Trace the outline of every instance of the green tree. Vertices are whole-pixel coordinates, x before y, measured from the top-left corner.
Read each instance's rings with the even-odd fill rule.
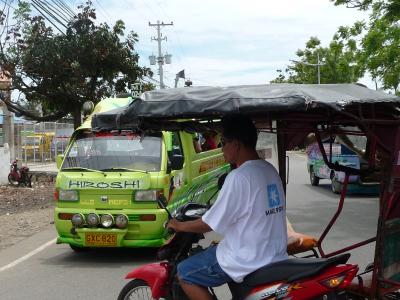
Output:
[[[296,53],[298,59],[294,61],[283,71],[277,69],[278,77],[270,82],[277,83],[287,82],[294,83],[317,83],[317,65],[319,57],[320,69],[320,79],[321,83],[340,83],[355,82],[363,75],[364,71],[363,65],[359,63],[358,56],[357,41],[352,38],[348,38],[344,32],[345,28],[341,28],[334,36],[328,47],[322,47],[320,40],[316,37],[311,37],[306,44],[305,49],[299,49]],[[351,30],[361,30],[362,25],[361,23],[356,27]]]
[[[353,1],[347,0],[336,0],[335,5],[346,4],[350,7],[356,7],[360,9],[370,9],[371,11],[368,25],[363,26],[363,30],[355,32],[349,32],[349,28],[344,28],[347,33],[346,38],[353,38],[357,36],[361,37],[361,50],[358,56],[360,63],[364,64],[369,73],[372,75],[373,79],[381,81],[385,89],[392,89],[399,95],[400,73],[400,28],[399,24],[400,16],[400,2],[397,0],[390,1],[376,0]]]
[[[32,119],[40,121],[56,120],[69,114],[74,116],[75,128],[81,124],[81,109],[84,102],[89,100],[96,103],[103,98],[122,92],[126,92],[130,85],[143,76],[151,75],[151,70],[138,65],[139,57],[135,50],[134,46],[138,39],[137,34],[133,31],[125,35],[125,24],[121,21],[117,21],[112,28],[105,23],[96,26],[96,13],[90,0],[78,7],[79,13],[70,21],[66,25],[65,33],[55,32],[55,28],[48,25],[43,17],[33,16],[28,2],[20,2],[13,15],[13,25],[8,24],[7,12],[3,11],[0,21],[9,29],[4,31],[4,37],[0,50],[0,64],[4,70],[12,79],[12,89],[20,92],[28,103],[41,105],[45,115],[39,116],[23,108],[20,103],[12,102],[6,103],[12,111],[18,112]]]
[[[367,10],[372,8],[374,9],[379,8],[381,11],[384,17],[391,19],[399,19],[400,15],[400,2],[397,0],[330,0],[336,5],[345,5],[350,8],[356,8],[362,10]]]

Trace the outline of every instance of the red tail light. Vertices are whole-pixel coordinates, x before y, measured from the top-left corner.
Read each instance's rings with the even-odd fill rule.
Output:
[[[356,266],[350,270],[346,273],[346,277],[343,281],[340,287],[342,289],[347,287],[352,281],[356,275],[358,271],[358,267]]]
[[[321,284],[327,288],[332,289],[342,289],[348,286],[351,282],[355,276],[358,270],[358,266],[357,268],[356,266],[351,269],[345,272],[339,274],[335,276],[329,278],[319,282]]]
[[[59,194],[57,188],[54,192],[54,200],[57,201],[58,201],[59,197]]]

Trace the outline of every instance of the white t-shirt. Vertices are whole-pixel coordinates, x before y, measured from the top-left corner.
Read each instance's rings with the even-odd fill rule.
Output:
[[[287,252],[286,209],[285,198],[281,181],[277,172],[271,164],[260,159],[247,161],[228,175],[215,203],[207,213],[201,219],[216,232],[224,236],[223,240],[218,245],[216,254],[218,262],[223,270],[236,282],[242,282],[244,277],[250,273],[268,264],[289,258]]]

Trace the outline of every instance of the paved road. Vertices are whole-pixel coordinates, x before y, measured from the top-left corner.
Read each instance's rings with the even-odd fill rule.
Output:
[[[52,241],[56,235],[53,228],[49,226],[47,230],[16,245],[0,252],[0,299],[4,300],[13,299],[29,299],[34,300],[57,299],[115,299],[125,282],[124,275],[134,267],[149,262],[154,261],[155,251],[147,249],[107,249],[76,254],[65,245],[55,245]],[[327,222],[334,213],[338,200],[338,196],[331,193],[328,181],[321,181],[321,187],[311,187],[308,180],[305,157],[297,154],[291,154],[290,159],[290,180],[287,199],[288,216],[297,231],[319,236]],[[327,238],[325,245],[327,250],[334,250],[349,243],[368,238],[374,235],[378,203],[376,197],[350,196],[345,206],[343,215]],[[363,267],[372,260],[373,250],[371,246],[363,250],[354,252],[352,260],[360,262]],[[226,288],[221,288],[218,292],[222,299],[228,299]]]

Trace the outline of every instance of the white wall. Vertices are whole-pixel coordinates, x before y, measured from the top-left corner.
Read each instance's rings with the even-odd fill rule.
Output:
[[[7,179],[10,169],[10,153],[9,148],[7,144],[3,145],[5,146],[0,146],[0,185],[3,185],[8,183],[8,179]]]

